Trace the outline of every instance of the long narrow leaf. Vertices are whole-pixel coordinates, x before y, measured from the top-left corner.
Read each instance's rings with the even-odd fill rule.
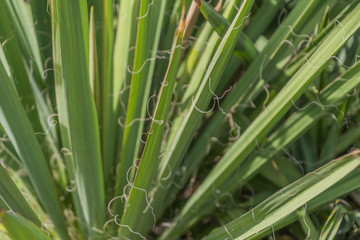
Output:
[[[257,152],[252,155],[241,164],[239,169],[221,185],[218,189],[221,192],[232,192],[239,188],[239,186],[248,181],[266,165],[276,154],[298,138],[320,119],[328,116],[327,110],[330,111],[336,107],[335,103],[340,101],[344,96],[360,84],[360,73],[359,75],[360,62],[357,65],[340,76],[320,93],[319,99],[325,108],[315,104],[309,105],[309,107],[290,116],[284,124],[272,134],[268,138],[261,152]],[[193,215],[191,222],[193,223],[199,219],[212,211],[215,207],[213,198],[210,198],[201,204],[202,210]],[[339,79],[347,79],[346,81],[342,81]],[[269,173],[265,168],[264,172]]]
[[[0,93],[0,121],[6,133],[14,146],[28,173],[36,191],[42,203],[47,211],[50,215],[56,227],[63,238],[68,240],[68,237],[64,219],[60,205],[59,199],[56,192],[56,188],[47,165],[43,154],[42,154],[40,146],[32,129],[28,118],[19,100],[12,81],[7,74],[2,63],[0,65],[0,80],[1,84]]]
[[[234,48],[237,40],[241,32],[242,27],[247,16],[252,6],[253,1],[245,1],[242,5],[225,36],[222,40],[211,62],[195,96],[192,103],[186,111],[186,113],[183,118],[175,136],[163,158],[159,176],[165,176],[169,168],[172,170],[177,168],[185,153],[184,150],[189,146],[191,138],[194,132],[203,116],[202,110],[207,107],[213,96],[211,89],[215,89],[220,79],[221,74],[222,74]],[[168,180],[171,181],[172,177]]]
[[[211,6],[211,5],[204,1],[201,1],[201,3],[199,7],[202,13],[213,27],[217,33],[218,33],[221,38],[225,35],[228,28],[229,28],[230,24],[223,16],[214,10]],[[237,50],[241,51],[245,51],[246,56],[248,60],[248,61],[252,61],[256,54],[256,49],[251,40],[243,33],[242,32],[235,48]]]
[[[65,188],[66,191],[71,191],[72,198],[74,203],[74,207],[75,211],[82,222],[85,222],[80,203],[79,194],[75,191],[73,191],[75,187],[75,175],[74,157],[71,153],[71,148],[69,132],[69,120],[67,108],[66,104],[66,100],[63,75],[61,56],[60,35],[60,30],[57,24],[59,21],[59,15],[58,8],[53,6],[54,2],[52,2],[52,24],[53,46],[54,68],[54,72],[56,99],[60,133],[61,137],[61,152],[64,157],[67,173],[68,184]],[[82,229],[84,234],[87,235],[87,230]]]
[[[326,240],[335,239],[337,232],[338,232],[343,219],[347,211],[346,207],[339,202],[335,207],[329,216],[321,232],[319,240]]]
[[[105,198],[100,146],[100,140],[95,105],[90,85],[89,76],[88,26],[87,11],[87,6],[85,1],[75,1],[67,2],[54,0],[54,11],[58,12],[59,20],[58,25],[54,26],[59,28],[61,53],[62,70],[63,76],[64,92],[66,100],[66,107],[68,112],[69,130],[69,134],[71,146],[71,153],[74,159],[75,165],[75,174],[76,190],[79,197],[83,215],[87,226],[90,229],[96,228],[101,230],[104,223],[105,207]],[[97,232],[90,230],[90,237],[94,237]]]
[[[245,239],[265,229],[270,227],[278,221],[285,217],[333,185],[355,169],[360,165],[360,159],[358,155],[360,151],[356,150],[350,154],[338,159],[311,173],[294,183],[289,185],[279,191],[247,213],[206,237],[206,239],[216,239],[225,238],[230,235],[235,239]]]
[[[21,215],[25,218],[37,225],[40,226],[40,222],[39,220],[15,184],[2,166],[0,166],[0,196],[9,208],[12,211]]]
[[[360,11],[359,5],[344,19],[342,24],[337,26],[329,36],[325,42],[320,45],[318,49],[307,61],[303,66],[284,87],[282,90],[271,103],[248,128],[229,150],[204,181],[184,207],[173,224],[174,228],[179,228],[179,222],[186,221],[184,217],[188,214],[191,209],[206,199],[211,195],[211,189],[218,187],[251,152],[257,146],[257,141],[266,135],[291,106],[294,101],[301,95],[305,88],[323,69],[333,54],[335,54],[346,41],[360,26],[357,15]],[[171,230],[168,230],[170,235]]]
[[[185,26],[185,18],[183,17],[180,22],[178,30],[174,39],[174,43],[172,49],[172,55],[169,64],[168,70],[164,79],[158,96],[158,100],[149,133],[138,169],[134,183],[129,196],[121,223],[130,227],[134,231],[143,231],[143,228],[137,223],[142,216],[145,208],[149,207],[148,196],[152,181],[154,179],[159,163],[158,159],[162,141],[173,92],[180,58],[183,33]],[[131,235],[124,234],[124,228],[120,228],[120,235],[131,237]],[[152,209],[146,214],[154,214]],[[144,223],[147,225],[152,225],[148,223]]]
[[[1,5],[1,8],[6,7],[11,16],[12,22],[15,28],[16,33],[25,53],[26,59],[28,64],[30,64],[32,58],[35,62],[35,64],[37,71],[37,76],[43,76],[44,69],[43,68],[39,45],[37,42],[37,39],[33,22],[24,2],[20,0],[6,0],[4,4]],[[41,78],[40,81],[36,81],[39,85],[43,85],[43,81]]]
[[[49,240],[52,238],[45,232],[46,230],[41,229],[37,226],[24,218],[18,215],[11,213],[4,212],[3,210],[0,210],[0,217],[1,221],[5,226],[6,229],[9,235],[10,235],[12,239],[33,240],[33,239],[44,240]]]
[[[102,21],[103,25],[101,59],[99,59],[101,68],[100,75],[101,73],[100,84],[102,93],[100,113],[102,112],[100,123],[102,126],[102,147],[104,175],[105,184],[106,183],[110,182],[112,170],[111,166],[114,164],[115,156],[116,136],[117,118],[116,113],[114,110],[113,102],[114,87],[112,74],[113,64],[112,66],[114,40],[113,25],[113,1],[109,0],[103,2],[103,17]]]
[[[358,168],[346,176],[340,181],[310,201],[306,206],[306,212],[309,214],[317,210],[325,204],[335,200],[359,188],[360,186],[360,176],[359,178],[360,169]],[[279,222],[274,225],[274,230],[280,229],[283,227],[287,226],[296,221],[299,220],[297,215],[291,214],[286,217]],[[264,237],[272,233],[272,228],[267,228],[257,234],[247,239],[258,239]]]
[[[136,38],[136,47],[134,63],[132,70],[129,69],[132,75],[130,90],[127,109],[124,133],[122,140],[122,144],[120,158],[120,165],[118,166],[115,196],[118,196],[122,194],[124,187],[127,183],[126,177],[128,169],[132,166],[138,156],[140,147],[142,133],[144,125],[144,120],[147,116],[148,100],[151,87],[153,83],[153,76],[157,54],[165,11],[167,0],[162,1],[141,1],[139,16],[135,19],[138,21],[138,30]],[[115,204],[117,213],[121,214],[123,205],[118,206]],[[130,175],[131,179],[134,174],[134,170]]]

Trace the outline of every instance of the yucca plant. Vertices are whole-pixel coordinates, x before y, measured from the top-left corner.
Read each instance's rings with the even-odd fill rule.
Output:
[[[358,239],[360,223],[360,172],[359,127],[360,45],[360,0],[221,0],[215,1],[193,0],[0,0],[0,155],[2,165],[0,169],[0,239],[28,240],[41,239],[162,239]]]

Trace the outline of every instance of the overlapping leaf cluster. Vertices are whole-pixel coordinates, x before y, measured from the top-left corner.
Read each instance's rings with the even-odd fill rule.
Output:
[[[360,215],[355,209],[359,207],[360,160],[358,147],[360,134],[359,120],[360,48],[359,44],[360,0],[227,0],[223,1],[185,0],[29,0],[3,0],[0,6],[0,155],[0,201],[1,239],[187,239],[253,239],[287,237],[316,239],[355,238],[360,224]]]

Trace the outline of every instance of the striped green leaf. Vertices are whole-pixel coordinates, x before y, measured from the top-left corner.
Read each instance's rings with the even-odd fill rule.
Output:
[[[234,170],[252,151],[257,146],[257,142],[263,138],[272,128],[277,122],[288,110],[296,99],[303,93],[304,89],[324,68],[333,54],[335,54],[346,41],[360,26],[356,16],[360,10],[360,6],[358,6],[343,20],[342,24],[337,26],[323,43],[319,46],[317,50],[297,72],[283,88],[273,101],[269,105],[255,120],[246,130],[242,135],[233,145],[204,181],[184,207],[174,222],[172,227],[166,232],[169,234],[177,228],[180,228],[180,222],[186,222],[186,217],[189,213],[191,209],[197,206],[211,195],[211,190],[221,185]]]
[[[10,177],[7,173],[5,169],[1,166],[0,169],[0,196],[2,200],[3,200],[10,210],[16,213],[21,215],[28,220],[39,226],[40,222],[34,212],[26,201],[25,199]]]
[[[142,227],[139,223],[139,221],[147,208],[150,208],[147,214],[154,214],[154,221],[156,221],[156,217],[154,212],[148,199],[149,198],[148,194],[150,190],[151,184],[155,177],[159,164],[158,160],[162,142],[168,114],[176,80],[177,71],[180,59],[182,41],[185,24],[185,18],[183,17],[180,23],[174,39],[171,58],[170,58],[168,70],[162,83],[162,87],[158,95],[151,126],[148,132],[148,136],[136,174],[134,184],[129,183],[132,188],[129,194],[122,219],[121,224],[129,226],[132,230],[137,232],[141,231]],[[125,228],[120,228],[120,235],[123,236],[131,237],[133,233],[124,233]],[[144,223],[142,224],[150,225],[154,223]]]
[[[218,33],[221,38],[225,35],[228,28],[229,28],[230,24],[223,16],[213,9],[211,5],[204,1],[201,1],[201,3],[199,7],[201,11],[201,12],[213,27],[217,33]],[[242,33],[239,39],[235,48],[236,50],[245,52],[246,58],[248,61],[252,61],[256,54],[256,49],[252,42],[251,41],[246,35]]]
[[[49,234],[45,229],[43,230],[31,222],[20,216],[13,213],[4,212],[3,210],[0,210],[0,219],[2,223],[5,227],[9,236],[13,239],[31,240],[35,239],[44,240],[50,240],[51,238]]]
[[[127,183],[126,177],[128,170],[134,163],[139,154],[140,145],[142,140],[145,122],[145,119],[148,119],[148,100],[150,93],[151,86],[153,84],[153,75],[155,67],[155,59],[157,59],[157,51],[159,47],[160,35],[167,1],[141,1],[139,13],[135,19],[137,22],[137,28],[136,43],[134,57],[134,65],[128,64],[125,69],[131,73],[131,82],[129,96],[126,109],[126,116],[121,143],[119,165],[117,169],[116,185],[115,196],[122,195],[124,188]],[[121,215],[124,205],[120,200],[114,203],[115,207],[115,211]],[[134,174],[133,170],[129,176],[133,178]]]
[[[348,211],[346,206],[345,206],[340,202],[338,202],[333,210],[329,216],[324,226],[321,231],[321,233],[319,239],[321,240],[325,240],[335,239],[338,231],[339,231],[340,226],[345,215]]]
[[[2,87],[0,89],[0,121],[6,133],[29,174],[32,183],[42,203],[47,211],[50,215],[59,233],[64,239],[68,239],[68,237],[63,214],[60,205],[59,199],[57,195],[55,185],[35,134],[32,129],[28,118],[21,104],[12,81],[5,70],[3,62],[0,63],[0,79]]]
[[[87,226],[90,230],[90,237],[94,237],[96,233],[95,229],[101,229],[105,221],[105,198],[102,165],[100,149],[100,140],[97,117],[93,95],[91,89],[89,78],[89,42],[87,6],[86,1],[71,1],[71,4],[63,1],[53,1],[53,6],[58,15],[58,22],[54,20],[55,28],[59,28],[61,56],[61,67],[65,100],[68,120],[69,138],[71,149],[67,149],[71,153],[74,160],[76,189],[80,202],[81,210]],[[73,38],[76,34],[77,38]]]
[[[340,158],[307,175],[301,179],[287,186],[279,191],[250,211],[226,225],[222,228],[210,234],[204,239],[216,239],[225,238],[230,236],[235,239],[245,239],[254,235],[266,228],[271,228],[272,225],[284,218],[316,196],[323,192],[358,167],[360,163],[359,150],[356,150],[350,154]]]

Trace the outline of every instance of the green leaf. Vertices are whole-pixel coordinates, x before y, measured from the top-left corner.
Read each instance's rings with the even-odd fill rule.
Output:
[[[40,226],[40,222],[39,220],[15,184],[7,173],[3,166],[0,166],[0,196],[9,208],[9,210],[21,215],[28,220],[39,226]]]
[[[12,75],[15,80],[15,83],[19,96],[23,98],[22,103],[25,108],[30,108],[31,106],[35,106],[34,98],[32,93],[32,89],[29,83],[29,76],[28,78],[26,67],[23,61],[23,56],[18,41],[9,41],[9,38],[2,47],[0,51],[3,56],[8,61],[8,66],[5,66],[8,73],[8,75]],[[1,21],[2,23],[0,26],[0,36],[11,36],[13,29],[9,15],[5,7],[1,7],[0,10]],[[26,114],[32,119],[31,123],[34,130],[38,132],[42,131],[38,114],[35,107],[34,111],[30,111]],[[16,71],[11,71],[12,69],[16,69]]]
[[[360,62],[358,64],[341,75],[336,78],[336,80],[331,83],[327,87],[323,89],[319,96],[319,99],[322,105],[312,104],[302,111],[297,112],[291,115],[284,124],[268,137],[267,141],[262,147],[262,151],[253,154],[241,164],[239,169],[234,173],[219,187],[219,191],[224,192],[232,192],[239,188],[243,183],[248,181],[262,169],[265,172],[269,172],[264,167],[275,155],[301,136],[312,126],[323,117],[327,117],[328,115],[327,111],[336,110],[337,112],[335,103],[339,102],[348,93],[360,84]],[[210,198],[202,204],[202,213],[198,212],[192,217],[197,219],[213,210],[214,206],[213,202],[214,202],[213,198]],[[347,81],[342,81],[339,79],[347,79]],[[347,132],[354,132],[351,129]]]
[[[306,238],[309,239],[319,239],[319,235],[318,230],[312,221],[307,211],[307,205],[304,206],[306,207],[302,207],[299,211],[298,209],[297,213],[299,217],[299,221],[303,230],[306,235]]]
[[[279,16],[279,11],[283,5],[285,1],[286,0],[266,0],[261,6],[254,17],[246,30],[246,34],[249,38],[250,40],[255,42],[260,35],[268,28],[273,21],[273,20]]]
[[[360,151],[356,150],[350,154],[335,160],[282,189],[264,201],[256,207],[247,213],[221,228],[215,231],[204,239],[219,239],[231,236],[235,239],[245,239],[252,236],[261,231],[272,226],[274,224],[284,218],[309,201],[339,181],[355,169],[360,165],[360,159],[358,155]]]
[[[215,189],[229,177],[234,170],[253,150],[257,145],[258,140],[261,140],[273,127],[278,121],[288,110],[296,100],[303,92],[306,86],[321,72],[328,62],[332,55],[336,53],[351,35],[360,27],[360,23],[357,21],[356,17],[360,10],[359,4],[342,22],[342,24],[337,26],[323,43],[319,46],[317,50],[286,84],[281,91],[267,107],[253,122],[236,142],[231,147],[226,153],[219,163],[213,168],[211,172],[184,207],[175,220],[172,226],[164,236],[168,236],[171,232],[180,227],[180,222],[185,223],[188,215],[195,206],[198,206],[212,194],[211,189]]]
[[[226,98],[221,104],[222,111],[217,111],[209,122],[190,153],[191,159],[197,159],[200,161],[205,153],[203,146],[209,144],[210,138],[225,118],[223,112],[233,112],[236,107],[241,104],[247,104],[253,98],[257,91],[256,89],[262,90],[266,81],[263,78],[269,79],[271,77],[261,71],[264,70],[269,69],[268,73],[272,73],[277,71],[279,58],[281,59],[285,58],[290,54],[286,51],[284,51],[283,46],[287,39],[289,39],[293,31],[299,32],[302,27],[309,14],[315,9],[321,9],[325,2],[314,1],[310,2],[306,1],[301,1],[296,7],[272,36],[263,51],[257,56],[244,74]],[[299,64],[303,64],[300,60]],[[281,87],[283,84],[281,81]]]
[[[20,216],[13,213],[9,213],[5,212],[2,210],[0,210],[0,217],[2,224],[4,224],[7,231],[7,232],[12,239],[31,240],[37,239],[40,240],[51,240],[51,238],[45,231],[47,230],[43,230],[31,222]]]
[[[51,28],[50,3],[46,0],[33,0],[31,1],[30,1],[32,17],[33,21],[31,22],[37,23],[34,26],[36,31],[36,35],[38,42],[38,46],[40,47],[42,58],[46,60],[49,57],[51,57],[52,50],[51,45]]]
[[[244,100],[243,99],[246,89],[251,90],[254,94],[256,88],[260,88],[261,90],[266,81],[262,80],[253,88],[248,86],[249,82],[254,82],[259,75],[263,66],[270,62],[273,62],[269,68],[271,72],[274,72],[274,66],[278,63],[273,59],[280,51],[280,55],[284,57],[287,56],[281,51],[281,46],[286,39],[290,37],[291,33],[290,25],[295,31],[301,27],[307,15],[305,12],[312,8],[306,5],[315,4],[304,1],[295,9],[274,34],[264,50],[256,58],[234,88],[224,102],[221,103],[221,107],[223,111],[217,111],[203,130],[198,139],[190,150],[188,158],[193,160],[185,163],[184,167],[187,169],[186,174],[187,176],[180,179],[188,179],[193,171],[201,162],[207,150],[203,146],[210,144],[211,136],[216,136],[215,131],[217,131],[219,125],[223,123],[224,117],[223,112],[232,112],[234,108]],[[239,127],[234,124],[235,128]],[[245,103],[250,100],[248,98]],[[299,61],[300,64],[304,62]],[[242,129],[245,126],[241,126]]]
[[[203,116],[202,110],[207,107],[213,95],[208,88],[215,89],[217,85],[234,48],[241,31],[244,21],[252,6],[253,1],[245,1],[236,16],[225,36],[217,49],[198,90],[192,102],[181,119],[181,124],[177,130],[176,128],[176,135],[165,153],[160,171],[159,177],[166,176],[169,168],[171,169],[176,169],[185,153],[184,151],[189,145],[192,136]]]
[[[118,115],[123,116],[126,109],[124,109],[125,105],[121,105],[121,101],[125,101],[126,97],[122,97],[121,93],[124,86],[128,81],[128,61],[130,61],[129,50],[132,44],[131,37],[136,30],[135,20],[136,18],[135,12],[137,8],[136,1],[120,1],[120,11],[117,19],[118,23],[117,25],[116,34],[113,53],[113,93],[112,97],[113,101],[113,111]],[[109,171],[114,173],[114,169],[110,169],[119,162],[118,158],[113,164],[108,166],[104,162],[104,172]],[[120,132],[123,129],[117,129],[117,133],[118,133],[122,139],[122,136]],[[120,139],[116,143],[121,146]],[[116,151],[121,153],[120,149]],[[118,157],[119,153],[118,155],[114,157]]]
[[[74,209],[77,215],[81,220],[83,222],[85,222],[84,216],[81,208],[79,196],[77,192],[72,190],[75,188],[75,172],[74,159],[72,154],[70,141],[69,130],[69,122],[64,85],[62,63],[61,58],[61,54],[57,54],[61,52],[60,39],[60,29],[56,27],[59,20],[59,15],[58,8],[52,6],[52,13],[53,45],[54,67],[54,72],[56,99],[61,139],[61,152],[64,157],[67,173],[68,184],[65,188],[66,191],[71,191],[72,198],[74,203]],[[87,236],[87,229],[82,228],[82,232]]]
[[[201,3],[199,7],[201,11],[201,12],[213,27],[220,37],[221,38],[223,38],[230,25],[230,22],[224,18],[221,14],[214,10],[214,8],[208,3],[202,0],[201,1]],[[243,33],[241,33],[235,49],[240,51],[244,51],[246,56],[246,60],[251,62],[255,56],[257,52],[255,47],[250,39]]]
[[[104,177],[104,181],[106,184],[110,184],[113,170],[112,167],[114,165],[116,141],[117,117],[113,104],[114,102],[112,98],[114,93],[114,86],[112,73],[113,63],[112,65],[114,43],[113,20],[114,19],[113,12],[113,0],[107,0],[103,2],[103,7],[98,9],[103,9],[102,30],[101,49],[97,63],[99,63],[100,75],[100,81],[99,86],[101,93],[101,103],[98,109],[101,117],[99,121],[101,126],[102,137],[101,137]]]
[[[208,66],[211,59],[212,58],[221,39],[220,40],[217,33],[215,32],[211,34],[212,27],[206,24],[202,32],[199,36],[198,40],[195,44],[188,57],[186,64],[187,73],[182,78],[179,83],[178,89],[187,84],[190,79],[190,81],[182,98],[182,102],[185,102],[182,105],[183,110],[185,111],[191,99],[196,92],[200,85],[207,70],[204,66]],[[239,0],[233,0],[228,2],[223,14],[225,18],[230,18],[234,11],[233,4],[238,4]],[[181,116],[176,119],[180,122],[183,117]],[[173,137],[170,137],[168,146],[171,142]],[[173,129],[175,129],[178,127],[175,123]],[[176,129],[171,133],[176,133]]]
[[[100,147],[100,139],[95,105],[89,79],[89,41],[87,8],[86,1],[75,1],[67,2],[54,0],[53,5],[55,10],[58,14],[58,22],[55,21],[55,28],[59,28],[61,56],[61,66],[64,91],[64,96],[66,100],[66,108],[68,112],[69,134],[71,149],[67,149],[73,155],[75,166],[75,173],[76,191],[79,197],[82,213],[84,217],[86,225],[91,229],[102,229],[105,219],[105,200],[104,185]],[[90,237],[95,237],[96,231],[90,230]]]
[[[322,228],[319,240],[326,240],[335,239],[336,236],[341,224],[346,213],[347,215],[348,210],[339,200],[329,216],[323,228]]]
[[[358,168],[353,171],[326,191],[317,196],[306,205],[306,212],[309,214],[315,211],[320,209],[323,205],[339,198],[346,195],[360,187],[360,176],[359,178],[360,169]],[[274,229],[277,230],[289,225],[294,222],[300,220],[296,214],[291,214],[286,217],[279,222],[274,225]],[[270,227],[249,238],[250,239],[258,239],[267,235],[271,234],[272,230]]]
[[[63,214],[60,205],[59,199],[56,192],[56,188],[37,139],[31,127],[30,122],[26,115],[25,111],[20,102],[12,81],[7,74],[4,67],[4,65],[1,61],[0,68],[0,80],[1,84],[0,93],[0,121],[4,129],[26,169],[28,173],[40,200],[51,217],[53,222],[59,233],[64,239],[68,239],[68,237]]]
[[[138,16],[138,28],[135,52],[135,57],[134,64],[132,68],[132,74],[131,83],[126,116],[124,133],[122,141],[120,165],[117,173],[116,194],[119,195],[126,184],[126,172],[136,159],[140,145],[140,140],[143,124],[141,120],[144,118],[144,111],[146,107],[147,98],[149,94],[150,85],[150,81],[147,81],[149,70],[149,65],[148,60],[150,57],[150,35],[151,37],[150,28],[150,18],[148,17],[149,11],[153,11],[153,6],[150,5],[151,1],[145,0],[140,2],[140,10]],[[116,209],[116,213],[120,210]]]
[[[162,141],[174,88],[179,64],[181,51],[182,51],[181,46],[183,38],[183,33],[185,26],[185,19],[183,16],[175,36],[167,73],[162,83],[162,87],[158,95],[158,100],[155,108],[155,112],[150,129],[149,130],[145,146],[135,178],[134,183],[129,185],[132,187],[125,207],[124,214],[121,221],[121,224],[129,226],[133,231],[139,232],[143,231],[143,229],[139,222],[145,212],[146,208],[151,208],[147,214],[154,214],[153,210],[148,200],[148,193],[150,190],[151,184],[156,174],[159,163],[158,159]],[[132,233],[128,232],[124,233],[125,228],[120,228],[120,235],[123,236],[132,237]],[[142,223],[149,226],[153,223]],[[153,221],[157,221],[155,216]]]
[[[179,126],[183,119],[183,115],[188,110],[184,107],[189,106],[192,97],[196,92],[207,70],[203,67],[210,62],[214,52],[215,52],[220,40],[216,33],[211,34],[211,26],[207,25],[199,37],[198,42],[195,43],[194,47],[191,51],[190,55],[185,63],[186,65],[187,72],[180,81],[176,87],[180,88],[185,85],[191,76],[190,81],[186,88],[186,91],[182,99],[184,110],[182,114],[174,116],[176,117],[172,126],[171,131],[167,137],[167,143],[166,148],[170,148],[172,146],[172,142],[175,136],[179,134]],[[171,203],[175,196],[168,193],[168,188],[162,186],[170,186],[174,176],[170,175],[168,178],[169,167],[162,167],[161,174],[158,174],[158,180],[160,187],[155,187],[154,199],[152,203],[157,215],[162,215],[167,206]],[[232,5],[239,2],[233,0],[228,2],[223,13],[225,17],[230,17],[235,10]],[[142,217],[142,221],[149,222],[153,217],[146,214],[146,217]],[[231,79],[222,78],[222,83],[226,83]],[[180,190],[177,188],[171,188],[172,191]],[[182,176],[180,176],[182,182],[184,182]],[[186,174],[191,174],[191,172],[186,172]],[[207,40],[208,36],[211,39]],[[165,152],[170,149],[166,149]],[[159,163],[162,165],[165,163]]]
[[[162,28],[162,24],[165,12],[166,0],[162,1],[149,1],[141,1],[139,14],[136,20],[138,22],[136,40],[134,63],[133,67],[127,66],[127,70],[130,70],[132,76],[131,81],[130,90],[126,112],[125,128],[121,142],[119,165],[117,171],[115,196],[122,195],[124,187],[128,183],[126,178],[128,170],[134,163],[139,154],[139,151],[144,129],[144,122],[147,117],[148,100],[153,79],[153,75],[157,56],[157,52],[160,40],[160,35]],[[121,216],[123,209],[123,204],[120,200],[115,202],[115,211]],[[128,175],[131,179],[134,175],[134,170]]]
[[[25,54],[27,62],[30,66],[30,61],[34,60],[37,71],[37,76],[43,76],[44,69],[43,68],[42,62],[39,45],[37,41],[37,36],[36,38],[34,23],[31,18],[31,14],[25,5],[25,2],[21,0],[5,0],[5,4],[1,7],[7,7],[7,11],[10,13],[11,21],[14,26],[17,36]],[[43,85],[43,80],[39,81],[37,78],[37,82],[39,85]]]

